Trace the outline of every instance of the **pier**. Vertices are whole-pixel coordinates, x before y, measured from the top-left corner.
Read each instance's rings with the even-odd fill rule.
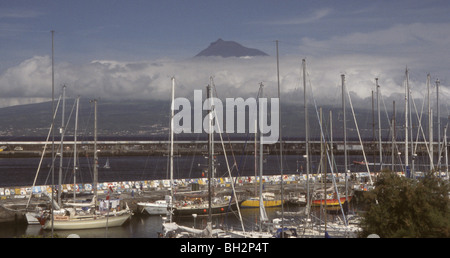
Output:
[[[98,156],[148,156],[168,155],[169,141],[97,141],[98,152]],[[41,157],[46,145],[45,156],[51,156],[51,142],[39,141],[4,141],[0,143],[0,158],[12,157]],[[174,155],[207,155],[207,141],[184,140],[174,142]],[[379,155],[379,146],[378,142],[370,141],[365,141],[362,147],[359,141],[347,141],[347,151],[348,155],[362,155],[363,146],[366,155]],[[254,154],[254,141],[230,141],[224,143],[226,152],[234,151],[236,153],[247,155]],[[292,141],[287,140],[283,142],[283,151],[285,155],[305,155],[305,141],[292,140]],[[94,141],[79,141],[77,144],[77,150],[79,155],[93,155]],[[264,154],[273,155],[279,153],[280,144],[264,144]],[[427,147],[425,142],[419,142],[417,145],[416,156],[428,156]],[[391,155],[393,145],[391,141],[381,141],[383,155]],[[344,146],[343,142],[335,141],[332,147],[334,154],[339,155],[344,153]],[[310,141],[310,150],[312,155],[320,154],[320,141]],[[73,153],[74,141],[64,141],[64,153]],[[398,141],[395,144],[395,154],[404,153],[404,142]],[[219,155],[223,154],[222,144],[217,140],[214,147],[215,154]],[[434,142],[434,156],[438,155],[438,143]],[[58,152],[59,142],[55,142],[56,148]]]

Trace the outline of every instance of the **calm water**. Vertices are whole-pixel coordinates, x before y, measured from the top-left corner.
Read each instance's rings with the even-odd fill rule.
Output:
[[[167,169],[168,163],[167,157],[153,156],[131,156],[129,157],[109,157],[110,165],[111,169],[104,169],[103,166],[106,162],[106,157],[99,157],[99,172],[98,176],[99,182],[109,182],[134,181],[160,179],[168,179],[169,177]],[[40,158],[4,158],[0,160],[0,187],[13,186],[31,186],[38,170]],[[202,173],[207,167],[207,158],[196,156],[174,157],[174,178],[198,178],[203,177]],[[76,179],[78,183],[92,183],[93,173],[93,163],[92,158],[79,157],[79,168]],[[240,164],[241,170],[234,169],[232,172],[233,176],[240,175],[254,175],[254,158],[251,156],[236,156],[236,163]],[[51,185],[51,158],[44,158],[37,178],[36,185]],[[276,156],[269,156],[265,159],[264,168],[264,174],[268,175],[279,174],[279,158]],[[73,159],[68,157],[63,160],[63,169],[62,177],[63,184],[73,183]],[[296,168],[298,157],[294,156],[289,156],[284,158],[285,173],[290,174],[297,173]],[[223,155],[217,158],[217,176],[228,176],[227,167]],[[55,174],[54,179],[57,184],[59,169],[59,159],[55,163]]]
[[[168,163],[167,157],[153,156],[135,156],[125,157],[109,157],[111,169],[104,169],[103,166],[106,162],[106,157],[99,157],[99,182],[110,182],[133,181],[161,179],[165,179],[169,178],[167,169]],[[0,187],[15,186],[31,186],[38,171],[40,158],[2,158],[0,161]],[[174,178],[200,178],[207,165],[207,159],[202,156],[185,156],[174,158]],[[236,155],[235,160],[239,168],[232,167],[232,176],[250,176],[255,174],[254,167],[254,157],[250,155],[244,156],[240,155]],[[77,172],[77,183],[92,183],[93,179],[93,162],[91,157],[79,157],[79,169]],[[304,158],[296,155],[283,155],[284,160],[283,164],[284,174],[297,174],[302,173],[305,166],[305,162]],[[36,181],[36,185],[51,185],[52,181],[51,170],[51,158],[44,158]],[[275,155],[265,156],[264,163],[264,175],[274,175],[279,174],[280,166],[279,156]],[[63,160],[62,184],[68,184],[73,183],[73,158],[67,157]],[[351,171],[362,172],[366,171],[365,166],[352,164],[352,161],[363,161],[363,156],[348,156],[348,166]],[[217,176],[222,177],[227,177],[228,173],[224,156],[217,156]],[[316,173],[319,162],[319,157],[313,157],[311,173]],[[58,183],[59,163],[58,158],[55,163],[55,169],[54,182]],[[338,164],[338,170],[343,171],[343,157],[335,156]],[[232,157],[228,156],[229,163],[232,164]],[[372,171],[374,166],[369,166]],[[371,163],[372,159],[368,158]]]
[[[130,220],[120,227],[114,227],[106,229],[72,230],[59,230],[53,232],[59,237],[66,237],[71,234],[76,234],[83,238],[157,238],[158,232],[162,232],[161,224],[162,220],[161,216],[151,216],[143,214],[134,214]],[[0,238],[9,238],[27,236],[51,236],[51,231],[41,229],[40,225],[13,224],[5,223],[0,226]],[[217,225],[221,227],[229,227],[240,228],[240,223],[236,214],[231,214],[224,215],[213,216],[213,225]],[[259,215],[259,209],[241,209],[241,212],[246,230],[251,230]],[[196,219],[189,217],[175,218],[175,222],[183,225],[203,229],[206,225],[206,217],[197,217]],[[281,208],[272,208],[266,210],[270,219],[278,217],[275,211],[280,211]],[[286,207],[286,211],[292,211],[300,209],[299,207]]]

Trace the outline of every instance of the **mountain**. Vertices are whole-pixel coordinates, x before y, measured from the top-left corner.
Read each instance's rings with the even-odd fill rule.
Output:
[[[205,56],[213,56],[230,57],[263,56],[267,56],[269,55],[257,49],[249,48],[245,47],[238,43],[233,41],[225,41],[219,38],[217,41],[211,43],[208,48],[205,49],[196,55],[196,57]]]
[[[169,125],[170,105],[170,101],[155,100],[151,101],[135,100],[112,101],[103,99],[98,101],[98,134],[104,136],[144,136],[167,135]],[[49,133],[49,129],[51,124],[51,114],[52,106],[50,102],[38,103],[0,108],[0,136],[11,138],[22,136],[45,136]],[[93,134],[94,112],[93,105],[89,99],[80,99],[78,127],[79,135],[91,136]],[[67,135],[73,135],[75,116],[74,99],[66,99],[65,120],[67,124]],[[59,129],[61,125],[62,116],[60,107],[55,118],[55,135],[59,137]]]
[[[98,135],[104,137],[141,137],[148,139],[159,137],[164,139],[168,136],[170,116],[170,102],[166,100],[129,100],[113,101],[103,99],[98,102]],[[40,136],[43,140],[49,132],[52,106],[50,102],[0,108],[0,138],[11,140],[17,137],[25,137]],[[305,134],[303,107],[301,103],[282,103],[283,139],[296,138],[303,138]],[[87,99],[80,99],[78,130],[81,139],[85,136],[92,136],[94,119],[93,110],[93,104]],[[373,131],[370,110],[361,109],[356,111],[356,116],[362,138],[372,139]],[[335,139],[342,138],[342,113],[339,107],[324,106],[327,114],[329,110],[333,110],[333,134]],[[75,113],[73,109],[74,99],[67,99],[65,121],[68,121],[66,138],[73,135]],[[310,121],[310,139],[320,140],[319,129],[316,110],[311,107],[308,113]],[[349,139],[358,140],[353,120],[349,117],[347,125]],[[55,134],[58,138],[61,125],[61,110],[59,110],[55,119]],[[387,139],[389,133],[387,119],[382,119],[383,139]],[[252,138],[254,134],[242,133],[238,134],[230,134],[230,136],[248,139]],[[180,134],[175,137],[197,137],[199,134]],[[399,116],[396,123],[399,131],[403,122]],[[398,139],[403,137],[398,131]],[[350,109],[347,113],[350,117]],[[324,119],[329,119],[327,115]]]

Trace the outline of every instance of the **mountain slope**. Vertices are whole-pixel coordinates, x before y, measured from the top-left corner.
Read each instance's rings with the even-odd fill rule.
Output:
[[[99,136],[119,137],[124,136],[149,137],[167,137],[169,131],[170,113],[170,102],[162,100],[132,100],[112,101],[103,99],[98,102],[98,130]],[[44,137],[48,134],[51,123],[51,102],[0,108],[0,135],[10,140],[16,137],[29,136],[39,136]],[[301,103],[282,103],[283,139],[304,137],[305,133],[303,108]],[[78,127],[79,135],[92,136],[94,119],[93,104],[87,99],[80,99],[80,105]],[[362,138],[372,139],[373,129],[372,131],[371,110],[360,109],[355,112]],[[335,139],[342,138],[342,113],[340,107],[324,106],[325,110],[333,109],[333,134]],[[66,110],[65,121],[68,121],[66,137],[73,136],[75,111],[72,111],[74,100],[69,98],[66,102]],[[320,140],[316,109],[309,108],[310,134],[311,139]],[[352,119],[348,119],[347,127],[349,131],[348,139],[358,139]],[[55,134],[58,138],[61,125],[61,109],[55,117]],[[387,139],[389,126],[384,118],[382,122],[383,134],[383,139]],[[228,135],[235,137],[253,138],[253,134],[242,133]],[[197,137],[197,134],[179,134],[177,137],[186,136]],[[397,122],[400,128],[403,122],[400,117]],[[399,127],[398,129],[398,139],[402,138]],[[226,120],[221,123],[226,129]],[[71,111],[73,115],[69,118]],[[202,117],[206,116],[205,112]]]
[[[267,56],[269,55],[257,49],[249,48],[243,46],[236,42],[232,41],[225,41],[219,38],[217,41],[211,43],[209,47],[203,50],[195,56],[197,57],[204,56],[211,56],[232,57],[236,57],[257,56]]]

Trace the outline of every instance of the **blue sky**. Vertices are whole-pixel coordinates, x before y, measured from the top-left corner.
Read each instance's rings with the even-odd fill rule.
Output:
[[[76,57],[81,60],[104,59],[108,58],[134,60],[166,56],[173,57],[189,57],[195,54],[217,39],[234,40],[243,44],[253,46],[274,54],[273,41],[277,40],[286,44],[279,51],[294,51],[304,38],[311,38],[317,40],[325,40],[338,36],[382,30],[401,24],[450,22],[448,14],[449,5],[447,1],[289,1],[246,0],[244,1],[202,0],[183,1],[179,0],[125,1],[98,0],[90,1],[55,0],[51,1],[10,1],[0,0],[0,20],[1,44],[11,58],[35,54],[48,54],[49,30],[55,30],[57,34],[55,40],[57,47],[59,59]]]
[[[283,92],[295,91],[299,87],[301,58],[307,58],[313,88],[324,87],[335,88],[340,82],[340,72],[347,75],[349,89],[362,98],[368,97],[373,86],[374,77],[380,77],[380,84],[387,86],[383,90],[387,97],[400,92],[406,65],[411,69],[411,80],[419,92],[426,79],[426,73],[431,73],[434,81],[438,76],[444,88],[449,84],[450,46],[450,4],[446,1],[397,0],[393,1],[278,1],[258,0],[222,1],[190,0],[114,1],[110,0],[72,1],[14,1],[0,0],[0,86],[3,99],[16,98],[11,104],[42,100],[48,96],[48,70],[51,51],[51,30],[55,30],[55,55],[57,84],[67,83],[73,94],[111,96],[159,98],[167,95],[165,81],[170,84],[168,77],[175,75],[186,95],[199,85],[207,84],[210,76],[216,76],[216,85],[225,84],[224,93],[237,89],[250,95],[261,80],[270,85],[274,83],[274,73],[275,40],[279,40],[281,74],[283,82]],[[191,58],[219,38],[236,41],[248,47],[259,49],[271,55],[262,62],[267,64],[263,68],[260,59],[254,62],[238,60],[193,61]]]

